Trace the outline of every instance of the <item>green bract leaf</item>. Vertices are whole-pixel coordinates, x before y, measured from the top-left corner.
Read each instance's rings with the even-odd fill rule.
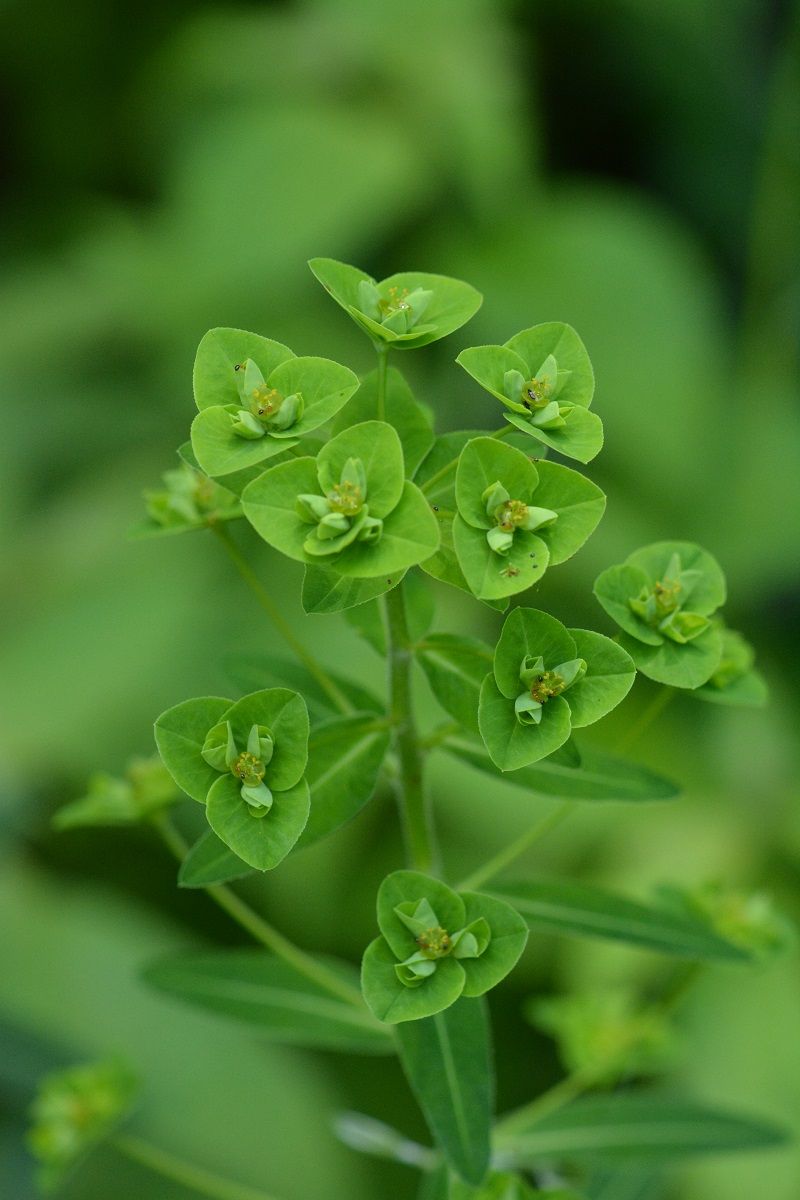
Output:
[[[272,791],[284,791],[295,786],[303,775],[307,761],[309,728],[308,714],[303,698],[295,692],[285,688],[269,688],[247,695],[231,706],[223,715],[222,720],[229,722],[238,747],[245,748],[253,725],[268,727],[274,742],[273,754],[268,763],[267,782]]]
[[[309,740],[309,761],[306,775],[311,794],[311,810],[308,822],[299,842],[300,848],[308,845],[331,832],[355,816],[373,795],[380,770],[389,746],[390,732],[385,722],[377,720],[372,714],[361,713],[328,721],[314,729]]]
[[[536,372],[550,355],[556,359],[559,375],[563,372],[568,373],[558,394],[559,401],[587,408],[591,405],[594,393],[594,374],[586,348],[575,330],[567,324],[559,322],[546,322],[523,331],[510,338],[506,345],[523,359],[531,372]]]
[[[391,1053],[392,1043],[385,1030],[364,1011],[335,996],[272,955],[252,950],[234,950],[223,952],[189,955],[156,963],[144,970],[144,978],[152,987],[188,1003],[252,1025],[272,1041],[358,1053],[376,1054]],[[357,986],[356,974],[347,964],[320,958],[320,964],[340,977],[344,985]]]
[[[648,948],[663,954],[699,961],[745,961],[746,955],[732,943],[711,930],[707,923],[669,910],[626,898],[592,885],[557,880],[526,881],[492,884],[491,891],[507,901],[524,917],[531,929],[547,929],[572,935],[608,939]]]
[[[707,682],[720,663],[722,652],[722,637],[719,630],[712,626],[701,636],[683,645],[668,641],[659,646],[646,645],[625,633],[619,635],[619,645],[628,652],[641,673],[658,682],[674,687],[694,689]]]
[[[533,502],[539,507],[555,511],[559,515],[556,521],[541,528],[537,533],[548,547],[551,566],[564,562],[577,552],[599,524],[606,507],[606,497],[600,488],[580,473],[562,465],[540,460],[537,464],[538,483]]]
[[[399,584],[403,578],[402,571],[388,578],[360,579],[340,575],[336,571],[322,567],[306,565],[302,589],[301,601],[304,611],[309,614],[326,614],[348,610],[366,604]]]
[[[358,269],[331,259],[316,258],[309,261],[310,269],[323,286],[336,301],[374,341],[383,342],[400,349],[409,349],[426,345],[455,331],[470,319],[482,304],[482,296],[468,284],[445,276],[414,272],[396,274],[379,283]]]
[[[641,765],[591,750],[582,749],[580,765],[559,761],[555,754],[536,764],[504,774],[498,774],[498,770],[481,745],[463,738],[450,737],[442,743],[442,749],[475,767],[490,774],[494,779],[519,786],[537,797],[559,797],[570,800],[596,802],[665,800],[675,798],[680,790],[671,781]]]
[[[520,665],[526,656],[535,659],[541,656],[548,668],[575,658],[576,648],[574,640],[566,629],[558,620],[539,610],[526,608],[515,608],[504,623],[494,656],[494,673],[498,688],[504,697],[514,700],[522,689],[520,682]]]
[[[451,1168],[466,1182],[475,1185],[481,1183],[489,1167],[491,1117],[493,1098],[493,1072],[486,1009],[482,1000],[462,998],[445,1011],[425,1020],[409,1022],[398,1027],[397,1034],[403,1067],[433,1135]]]
[[[468,442],[460,455],[456,472],[455,493],[456,502],[460,515],[469,525],[482,530],[489,530],[496,524],[494,516],[487,511],[488,494],[496,483],[500,483],[510,499],[533,505],[539,477],[537,468],[525,454],[490,437],[479,437]],[[499,496],[495,503],[500,503]]]
[[[256,363],[266,379],[282,363],[294,357],[293,352],[282,344],[249,332],[227,328],[216,328],[205,334],[198,347],[193,374],[194,398],[199,411],[210,407],[240,404],[240,388],[237,369],[250,358]]]
[[[180,868],[178,875],[178,886],[185,888],[203,888],[243,878],[253,873],[255,869],[242,860],[216,835],[212,829],[208,829],[189,851]]]
[[[381,418],[378,403],[378,373],[374,370],[362,380],[360,388],[334,422],[333,431],[335,435],[357,423],[378,419],[387,421],[396,431],[401,441],[407,477],[412,479],[420,464],[434,444],[435,439],[429,414],[415,399],[404,377],[393,367],[387,370],[384,414]]]
[[[489,673],[482,684],[479,705],[479,727],[481,736],[493,762],[502,771],[513,771],[545,758],[568,739],[571,731],[570,710],[565,700],[559,696],[548,701],[540,724],[523,725],[518,721],[513,703],[500,692],[493,676]]]
[[[452,1006],[463,992],[465,976],[462,964],[451,958],[442,960],[432,975],[416,988],[406,986],[399,980],[396,969],[399,961],[383,937],[378,937],[366,948],[362,965],[362,991],[367,1005],[378,1019],[387,1023],[416,1022]]]
[[[319,482],[323,492],[328,492],[339,484],[342,473],[349,459],[358,459],[362,463],[366,477],[366,494],[370,515],[381,518],[388,516],[396,507],[403,492],[404,478],[403,449],[397,433],[387,422],[372,420],[348,427],[331,440],[319,453],[317,463]]]
[[[430,634],[415,647],[415,655],[424,671],[432,691],[446,712],[468,729],[478,732],[478,706],[481,685],[488,669],[492,666],[493,655],[490,647],[478,639],[461,637],[450,634]]]
[[[619,704],[629,692],[635,677],[634,662],[628,653],[613,641],[593,631],[570,629],[569,633],[575,642],[577,655],[587,663],[586,673],[568,689],[566,698],[570,708],[572,728],[579,728],[596,722]]]
[[[528,589],[543,576],[549,561],[549,552],[544,541],[534,533],[519,531],[514,534],[513,543],[504,554],[497,554],[487,542],[486,532],[468,525],[457,515],[452,526],[453,545],[459,565],[469,588],[481,600],[499,600]]]
[[[604,438],[602,422],[598,415],[584,408],[576,407],[565,413],[563,427],[552,429],[539,429],[519,413],[506,413],[506,419],[514,426],[543,444],[567,457],[572,458],[582,463],[589,463],[602,449]]]
[[[720,624],[722,639],[722,654],[720,663],[707,683],[691,693],[694,697],[725,705],[751,707],[762,707],[768,701],[768,690],[766,682],[762,676],[754,667],[755,654],[753,649],[741,634],[726,628]]]
[[[201,752],[208,731],[221,720],[223,714],[233,703],[229,700],[217,697],[206,697],[185,701],[161,714],[155,722],[155,740],[165,766],[181,790],[197,801],[205,803],[210,788],[219,775],[202,757]]]
[[[713,1109],[694,1101],[633,1091],[612,1096],[586,1097],[536,1119],[531,1125],[498,1138],[498,1146],[511,1155],[519,1165],[538,1164],[542,1159],[585,1160],[604,1162],[663,1162],[710,1153],[740,1151],[781,1145],[786,1139],[785,1131],[771,1123],[742,1117]]]
[[[467,996],[480,996],[494,987],[511,972],[524,951],[528,936],[526,922],[509,904],[494,897],[476,893],[465,892],[460,894],[465,906],[467,926],[481,917],[490,925],[491,938],[484,952],[477,958],[464,960],[466,977],[463,994]]]
[[[272,457],[283,454],[297,444],[299,439],[284,438],[278,439],[265,435],[254,440],[243,439],[232,432],[237,410],[233,406],[206,408],[195,417],[191,427],[191,439],[194,452],[203,470],[210,476],[224,477],[257,465]]]
[[[221,840],[232,849],[237,856],[257,870],[266,871],[278,865],[294,847],[305,827],[309,815],[310,803],[308,784],[302,779],[290,788],[274,793],[271,806],[264,817],[255,814],[250,806],[242,797],[239,782],[229,775],[218,775],[208,794],[206,811],[209,824]]]

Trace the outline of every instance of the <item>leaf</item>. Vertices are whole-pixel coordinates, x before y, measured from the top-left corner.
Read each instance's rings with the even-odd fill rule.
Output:
[[[302,436],[316,429],[333,418],[359,388],[359,379],[350,369],[332,360],[312,356],[308,357],[294,357],[281,364],[269,377],[269,386],[276,388],[284,396],[301,393],[304,403],[302,415],[286,432],[293,438]]]
[[[589,356],[583,343],[576,331],[570,325],[560,322],[546,322],[520,332],[507,342],[506,346],[525,361],[532,375],[538,372],[550,354],[556,359],[559,371],[570,371],[569,375],[558,395],[559,402],[588,408],[592,402],[594,391],[594,374]]]
[[[603,608],[622,630],[640,641],[657,646],[661,645],[664,639],[660,633],[651,628],[630,609],[629,601],[651,586],[649,576],[642,568],[629,563],[623,563],[606,568],[596,579],[593,588],[593,593]]]
[[[517,718],[513,701],[502,695],[492,675],[488,673],[481,688],[478,717],[480,733],[492,760],[501,771],[513,771],[544,759],[568,739],[571,731],[570,712],[567,702],[560,696],[552,697],[544,707],[540,725],[522,725]]]
[[[705,684],[690,693],[693,697],[716,704],[738,707],[764,707],[769,700],[769,690],[766,681],[759,671],[751,669],[722,687],[714,685],[712,678]]]
[[[481,1184],[489,1166],[493,1079],[488,1022],[484,1000],[462,998],[443,1012],[424,1020],[398,1025],[397,1034],[402,1065],[435,1139],[452,1169],[466,1182],[475,1185]]]
[[[391,1038],[365,1011],[332,995],[281,960],[261,951],[239,949],[169,958],[151,965],[143,973],[145,981],[157,990],[193,1005],[253,1025],[271,1041],[357,1053],[380,1054],[393,1052]],[[320,964],[339,975],[344,983],[358,985],[352,968],[335,960],[320,959]]]
[[[538,427],[520,413],[506,412],[506,419],[517,428],[549,447],[568,457],[588,464],[602,449],[604,438],[602,422],[599,416],[585,408],[576,406],[564,414],[565,424],[560,427],[546,430]]]
[[[518,1165],[539,1164],[544,1160],[585,1160],[615,1163],[662,1162],[705,1154],[762,1149],[780,1145],[786,1142],[786,1132],[774,1124],[714,1109],[695,1101],[627,1091],[610,1097],[601,1095],[583,1098],[538,1119],[529,1128],[498,1136],[498,1146],[512,1155]]]
[[[371,517],[385,518],[396,509],[402,495],[405,475],[402,446],[396,431],[386,422],[373,420],[347,427],[323,447],[317,458],[319,482],[324,493],[339,483],[342,471],[349,459],[356,458],[362,462],[366,476],[366,498]]]
[[[224,662],[232,681],[243,691],[255,691],[265,684],[280,685],[301,693],[314,720],[325,720],[332,714],[340,711],[330,694],[326,691],[318,679],[301,663],[272,654],[247,653],[229,656]],[[326,669],[326,675],[352,705],[354,712],[368,712],[381,713],[384,707],[381,700],[362,686]]]
[[[452,957],[440,960],[434,973],[416,987],[408,987],[401,982],[395,970],[399,960],[383,937],[377,937],[365,950],[362,965],[362,993],[371,1012],[381,1021],[394,1025],[406,1022],[416,1023],[452,1006],[462,994],[465,978],[464,966]]]
[[[415,1167],[426,1172],[435,1170],[440,1159],[434,1150],[411,1140],[394,1127],[365,1114],[352,1111],[337,1113],[333,1121],[333,1131],[343,1144],[363,1154]]]
[[[539,461],[537,467],[539,479],[533,501],[536,506],[550,509],[558,513],[558,521],[537,531],[549,550],[551,567],[564,562],[577,552],[599,524],[606,507],[606,496],[599,487],[580,473],[561,464]]]
[[[549,552],[546,544],[537,534],[520,530],[515,533],[513,544],[505,554],[496,553],[488,544],[485,531],[470,526],[457,514],[452,527],[453,543],[458,563],[470,590],[478,598],[484,600],[499,600],[528,589],[543,576],[549,562]]]
[[[747,954],[715,933],[705,924],[661,908],[625,898],[592,885],[558,880],[530,880],[517,883],[496,883],[490,891],[513,905],[533,929],[545,928],[572,935],[602,938],[644,947],[665,954],[698,961],[747,961]]]
[[[309,741],[306,777],[311,792],[311,809],[308,821],[298,844],[299,849],[326,835],[354,817],[374,794],[378,776],[390,744],[390,732],[384,721],[377,721],[372,713],[360,713],[328,721],[313,730]]]
[[[625,801],[650,801],[674,799],[679,793],[677,786],[667,779],[643,766],[590,749],[581,750],[581,763],[579,768],[558,760],[556,754],[520,770],[500,774],[481,745],[463,738],[449,738],[440,746],[443,750],[489,774],[495,779],[521,787],[535,796],[594,802]]]
[[[273,804],[265,816],[254,816],[250,807],[241,796],[239,783],[231,774],[218,775],[208,794],[206,813],[210,825],[217,835],[242,860],[261,872],[272,869],[282,861],[296,844],[307,822],[310,804],[309,791],[306,781],[302,779],[287,790],[273,792]]]
[[[433,620],[435,605],[431,590],[418,575],[411,573],[404,576],[404,594],[406,613],[411,637],[415,639],[424,636]],[[385,657],[387,653],[387,640],[382,607],[376,599],[349,610],[345,614],[345,619],[380,656]]]
[[[492,664],[493,655],[491,648],[481,640],[443,633],[427,635],[415,648],[415,657],[422,668],[433,693],[446,712],[466,728],[478,733],[478,707],[481,683]]]
[[[157,719],[154,726],[156,744],[165,766],[181,790],[200,803],[205,803],[208,791],[219,775],[201,756],[202,747],[208,732],[221,718],[232,702],[218,697],[205,697],[185,701],[162,713]]]
[[[578,656],[586,660],[587,668],[585,675],[569,688],[565,698],[570,708],[572,728],[580,728],[596,722],[618,705],[629,692],[635,678],[635,665],[629,654],[621,647],[610,639],[591,631],[570,628],[569,632],[575,643]]]
[[[477,893],[465,892],[461,894],[465,906],[467,925],[482,916],[489,924],[491,931],[491,939],[486,949],[478,958],[462,960],[466,976],[463,996],[480,996],[494,987],[511,972],[524,951],[528,938],[526,922],[509,904],[494,897]]]
[[[503,485],[512,499],[532,504],[539,479],[536,467],[524,453],[489,437],[479,437],[469,441],[460,454],[456,472],[455,493],[458,512],[467,524],[481,530],[489,530],[495,522],[487,513],[484,494],[496,481]]]
[[[223,715],[223,719],[229,721],[238,747],[245,748],[253,724],[268,727],[274,740],[274,751],[267,768],[265,781],[271,790],[282,792],[294,787],[304,774],[308,753],[309,721],[305,701],[296,691],[278,687],[260,690],[243,697],[229,708]]]
[[[407,478],[413,478],[420,464],[433,446],[435,439],[429,415],[415,399],[407,382],[399,371],[391,367],[387,369],[384,418],[398,433],[402,446]],[[356,423],[380,418],[378,406],[378,371],[372,371],[362,380],[360,388],[334,422],[332,433],[336,434]]]
[[[216,834],[212,829],[208,829],[201,836],[188,853],[181,865],[178,875],[178,886],[185,888],[203,888],[243,878],[254,873],[254,868],[239,858]]]
[[[243,513],[259,535],[270,545],[289,557],[308,564],[314,561],[304,552],[303,545],[312,527],[299,517],[296,505],[299,494],[320,494],[316,461],[310,457],[303,457],[269,468],[249,484],[242,493]]]
[[[215,328],[206,333],[199,344],[194,364],[193,377],[194,396],[198,410],[231,404],[240,405],[240,398],[235,367],[250,357],[257,364],[265,378],[282,363],[294,357],[293,352],[284,345],[253,333],[231,328]]]
[[[298,439],[284,437],[279,439],[267,433],[255,440],[249,440],[238,436],[233,430],[232,423],[235,413],[232,406],[204,408],[195,418],[191,427],[191,442],[194,454],[202,470],[212,477],[223,477],[244,471],[285,452],[298,444]]]
[[[712,626],[698,637],[685,644],[678,644],[666,638],[659,646],[646,645],[623,632],[619,636],[619,643],[630,655],[640,672],[655,681],[673,687],[695,689],[707,682],[718,666],[722,655],[722,633],[717,627]]]
[[[391,578],[358,579],[341,575],[330,569],[308,564],[305,569],[301,598],[302,607],[307,614],[327,614],[349,610],[365,605],[400,583],[404,576],[402,572],[397,573]]]
[[[628,555],[627,563],[644,571],[652,582],[663,579],[673,555],[679,555],[682,571],[698,572],[698,576],[682,600],[685,607],[692,611],[708,616],[725,603],[727,591],[725,577],[715,558],[696,543],[676,541],[662,541],[644,547]]]

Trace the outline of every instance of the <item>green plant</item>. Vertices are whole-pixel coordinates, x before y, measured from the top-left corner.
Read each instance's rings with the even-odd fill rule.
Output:
[[[568,881],[501,878],[520,854],[587,802],[664,800],[677,793],[670,781],[626,759],[579,745],[573,734],[602,719],[626,698],[638,670],[660,683],[732,704],[763,702],[764,689],[746,642],[721,624],[725,580],[713,557],[690,542],[655,543],[599,575],[594,593],[621,630],[614,636],[571,627],[524,601],[504,618],[495,645],[448,631],[431,632],[430,578],[469,593],[495,616],[581,547],[602,517],[606,498],[595,484],[570,467],[541,458],[550,449],[587,463],[602,445],[602,425],[591,411],[595,378],[584,345],[569,325],[536,325],[500,345],[464,350],[458,362],[504,404],[505,423],[490,434],[434,433],[429,414],[388,361],[389,351],[423,347],[463,326],[481,303],[474,288],[446,277],[407,272],[379,283],[351,266],[315,258],[311,270],[376,347],[378,368],[362,382],[345,366],[319,358],[298,358],[282,344],[235,329],[212,330],[200,343],[193,376],[198,415],[164,492],[148,494],[148,533],[211,529],[298,661],[267,657],[265,686],[236,700],[215,695],[186,700],[158,716],[154,734],[163,765],[134,766],[125,782],[101,778],[57,819],[61,824],[150,821],[180,860],[180,886],[203,889],[262,945],[259,950],[195,955],[151,964],[144,978],[160,991],[242,1021],[283,1042],[367,1054],[398,1054],[434,1139],[429,1150],[356,1113],[337,1128],[358,1149],[418,1165],[426,1200],[520,1200],[533,1195],[598,1197],[616,1166],[654,1172],[683,1155],[778,1143],[780,1129],[652,1090],[648,1079],[665,1065],[672,1009],[701,963],[748,963],[785,946],[788,929],[759,898],[664,890],[648,904]],[[550,930],[647,946],[685,962],[661,997],[575,996],[528,1004],[531,1018],[559,1039],[569,1073],[553,1089],[495,1121],[491,1038],[485,996],[515,968],[531,931]],[[307,953],[271,925],[230,887],[230,882],[268,870],[349,820],[387,783],[396,789],[409,866],[389,873],[377,891],[377,937],[365,949],[360,980],[354,965]],[[49,1081],[37,1103],[32,1144],[49,1187],[103,1134],[134,1158],[211,1196],[266,1199],[266,1194],[219,1179],[114,1129],[131,1098],[127,1081],[108,1099],[108,1070],[86,1068]],[[498,803],[504,777],[562,803],[454,885],[445,882],[423,764],[434,749],[456,757],[490,776]],[[342,614],[388,662],[387,702],[328,670],[304,648],[228,527],[244,518],[267,544],[306,567],[301,600],[308,614]],[[417,662],[448,719],[423,735],[413,709],[412,670]],[[183,795],[203,807],[208,827],[189,847],[168,810]],[[627,729],[627,743],[641,734],[671,692],[664,689]]]

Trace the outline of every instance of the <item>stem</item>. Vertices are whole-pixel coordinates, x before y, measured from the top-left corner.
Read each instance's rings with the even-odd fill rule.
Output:
[[[456,469],[459,459],[456,457],[441,468],[432,476],[420,485],[420,489],[424,494],[428,494],[436,484]],[[510,433],[514,431],[514,427],[510,425],[505,425],[491,434],[483,435],[498,439],[502,439]]]
[[[213,528],[240,575],[252,590],[258,602],[285,641],[338,709],[345,715],[354,712],[353,706],[335,682],[317,662],[297,637],[233,540],[227,530],[217,523]]]
[[[457,890],[475,890],[494,877],[524,852],[557,827],[574,811],[574,804],[570,801],[564,801],[539,822],[524,832],[507,846],[457,885]]]
[[[436,855],[432,816],[424,791],[422,754],[413,716],[411,681],[412,645],[407,623],[404,588],[402,583],[385,595],[385,606],[389,647],[389,666],[390,717],[394,727],[394,744],[400,767],[397,791],[403,821],[409,859],[415,868],[429,872],[435,869]]]
[[[276,1200],[262,1191],[226,1179],[185,1161],[161,1149],[138,1137],[129,1135],[118,1135],[110,1142],[121,1154],[162,1176],[213,1200]]]
[[[375,346],[378,355],[377,394],[377,406],[378,420],[385,421],[386,402],[386,387],[389,347],[384,343],[376,341]]]
[[[540,1120],[550,1113],[566,1105],[577,1098],[597,1082],[598,1073],[587,1068],[567,1076],[527,1104],[515,1110],[497,1122],[495,1129],[499,1145],[506,1138]]]
[[[629,749],[664,710],[672,700],[675,694],[675,690],[664,685],[661,685],[636,721],[629,728],[618,744],[618,751],[622,752]]]
[[[301,974],[336,997],[360,1009],[364,1009],[364,1002],[359,991],[345,982],[340,977],[290,941],[258,914],[229,887],[224,884],[207,886],[204,890],[226,913],[256,940],[290,965]],[[168,847],[179,861],[183,861],[189,849],[186,842],[167,816],[160,814],[153,818],[153,822]],[[372,1024],[372,1020],[365,1011],[364,1016]]]

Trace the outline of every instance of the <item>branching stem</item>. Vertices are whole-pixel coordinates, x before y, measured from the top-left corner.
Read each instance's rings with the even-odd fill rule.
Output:
[[[117,1151],[155,1173],[212,1200],[275,1200],[275,1197],[260,1190],[239,1184],[214,1174],[161,1149],[138,1137],[121,1133],[112,1139],[112,1144]]]

